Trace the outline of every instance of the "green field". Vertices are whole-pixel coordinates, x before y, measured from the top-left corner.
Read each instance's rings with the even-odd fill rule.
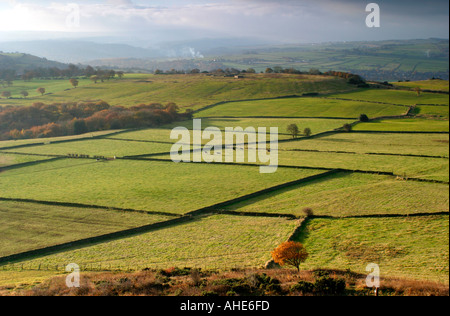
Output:
[[[292,149],[292,143],[279,143],[278,158],[279,165],[283,167],[315,168],[340,169],[362,172],[379,173],[392,173],[396,176],[404,178],[414,178],[447,182],[449,181],[449,163],[448,158],[434,157],[420,157],[404,155],[369,155],[364,153],[315,151],[304,151]],[[171,158],[169,154],[154,155],[152,159],[170,160]],[[227,151],[222,151],[222,163],[229,157]],[[188,155],[181,155],[181,159],[193,159],[192,152]],[[267,164],[260,161],[258,155],[257,163],[263,165]]]
[[[0,257],[30,250],[42,248],[54,245],[123,230],[166,220],[171,218],[160,215],[151,215],[134,212],[113,211],[106,209],[94,209],[90,208],[55,206],[7,201],[0,201],[0,230],[2,237],[0,241]]]
[[[59,202],[71,202],[109,207],[130,208],[140,210],[164,212],[182,214],[225,201],[283,183],[320,173],[315,170],[280,170],[273,174],[260,175],[258,168],[242,166],[179,164],[163,162],[134,161],[122,160],[106,162],[99,162],[88,160],[67,159],[9,171],[0,174],[0,191],[2,197],[10,198],[33,199],[38,197],[39,200]]]
[[[445,157],[449,157],[449,134],[405,134],[399,133],[395,134],[389,133],[338,133],[323,137],[291,142],[282,144],[282,150],[293,151],[311,150],[322,151],[334,151],[364,154],[377,153],[399,155],[419,155]]]
[[[445,181],[449,181],[449,163],[448,159],[425,158],[418,157],[398,156],[380,156],[374,155],[352,154],[313,152],[293,152],[281,151],[279,157],[279,161],[280,165],[297,166],[317,168],[322,167],[334,169],[335,168],[376,172],[384,172],[393,173],[397,176],[412,178],[419,178],[431,180]]]
[[[41,160],[48,159],[48,157],[44,157],[25,155],[19,155],[4,153],[0,152],[0,168],[20,164],[37,161]]]
[[[280,213],[304,216],[304,208],[311,208],[315,215],[321,215],[337,217],[345,216],[368,215],[405,214],[444,212],[449,212],[449,198],[448,185],[400,181],[387,176],[342,173],[327,178],[314,181],[306,185],[300,185],[258,198],[235,204],[225,209],[242,212]]]
[[[333,98],[340,98],[344,99],[374,102],[381,102],[393,104],[398,104],[407,106],[428,104],[449,105],[449,96],[446,94],[422,93],[418,96],[416,92],[412,91],[376,89],[367,89],[364,90],[346,93],[332,94],[327,97]]]
[[[366,262],[380,263],[383,275],[448,282],[448,219],[449,203],[449,154],[448,95],[384,89],[358,89],[332,77],[266,74],[248,75],[242,79],[195,75],[167,75],[127,74],[124,79],[95,84],[84,80],[77,89],[64,90],[68,82],[47,81],[50,94],[42,97],[32,94],[26,99],[0,99],[0,105],[28,106],[35,102],[74,102],[102,99],[112,105],[130,106],[141,103],[172,102],[197,110],[194,117],[202,120],[202,129],[215,126],[223,133],[226,128],[277,127],[279,131],[278,151],[272,148],[263,152],[278,154],[279,166],[274,174],[260,174],[259,162],[229,163],[173,163],[169,154],[176,139],[169,138],[173,127],[185,127],[193,133],[193,120],[138,130],[104,131],[77,136],[0,142],[0,167],[18,166],[0,171],[0,285],[34,284],[51,275],[60,274],[66,264],[75,262],[87,270],[138,270],[146,268],[194,267],[221,269],[262,267],[271,257],[270,252],[293,234],[305,215],[304,208],[311,208],[316,217],[308,218],[297,239],[304,242],[311,256],[301,269],[331,268],[365,273]],[[115,232],[161,222],[164,227],[138,234],[125,234],[95,244],[69,248],[51,255],[38,255],[9,263],[1,262],[1,257]],[[37,82],[14,82],[14,89],[34,89]],[[301,133],[296,140],[287,131],[288,124],[297,124]],[[321,93],[318,97],[303,97],[254,100],[304,94],[309,92]],[[385,117],[365,123],[356,123],[362,113],[372,118]],[[182,216],[186,222],[176,224],[164,222]],[[342,126],[354,123],[353,132],[343,132]],[[69,158],[68,154],[89,155],[89,158]],[[301,134],[306,127],[312,130],[311,138]],[[418,104],[409,117],[405,115],[413,104]],[[105,156],[108,160],[96,160],[94,156]],[[200,215],[192,211],[209,208]],[[289,182],[304,179],[300,185]],[[321,174],[321,179],[308,179]],[[386,62],[385,68],[396,66]],[[298,219],[286,219],[292,214]],[[246,150],[255,146],[247,143]]]
[[[366,266],[371,263],[378,263],[382,277],[387,275],[416,280],[429,280],[449,283],[449,269],[448,265],[449,255],[449,219],[447,214],[446,216],[438,216],[402,218],[332,219],[314,219],[309,222],[306,229],[298,238],[309,249],[310,257],[304,265],[304,269],[310,269],[315,267],[349,269],[362,273],[366,273]]]
[[[405,132],[449,132],[449,121],[441,119],[437,120],[420,118],[408,118],[406,119],[387,119],[375,120],[369,123],[364,123],[356,125],[354,128],[355,131],[382,131]]]
[[[27,145],[35,144],[37,145],[44,144],[48,145],[54,142],[58,142],[70,140],[83,139],[88,139],[96,137],[104,136],[110,134],[114,134],[121,131],[117,130],[118,131],[111,130],[109,131],[102,131],[85,134],[68,136],[62,137],[47,138],[43,139],[28,139],[18,140],[0,141],[0,149],[3,150],[10,149],[14,147],[21,147]]]
[[[424,105],[422,106],[418,106],[414,109],[413,113],[418,116],[430,117],[434,117],[443,118],[448,120],[449,116],[449,107],[447,106],[428,106]]]
[[[95,156],[116,157],[157,153],[170,152],[171,146],[170,144],[151,143],[137,143],[130,141],[125,141],[110,139],[100,139],[88,140],[50,144],[13,149],[11,151],[18,153],[27,153],[47,155],[61,155],[65,156],[69,154],[88,155],[92,157]],[[8,152],[7,148],[4,152]]]
[[[85,80],[81,81],[79,88],[66,90],[71,87],[69,81],[52,81],[38,80],[27,83],[15,81],[13,87],[0,89],[0,93],[4,91],[11,91],[14,97],[10,99],[0,99],[0,105],[5,106],[9,105],[18,106],[30,105],[36,102],[50,103],[61,102],[79,102],[103,100],[114,106],[130,106],[158,102],[162,103],[175,102],[181,107],[187,107],[197,109],[218,102],[230,100],[240,100],[260,98],[268,98],[312,92],[318,92],[329,93],[335,91],[345,91],[354,90],[353,86],[347,84],[345,80],[330,77],[299,75],[248,75],[245,79],[239,80],[232,78],[212,77],[201,74],[197,75],[172,75],[126,74],[123,80],[116,79],[97,84]],[[30,90],[30,96],[25,99],[16,95],[23,90]],[[47,91],[46,95],[40,96],[35,90],[39,87],[44,87]]]
[[[405,82],[399,82],[393,83],[395,86],[403,88],[414,89],[418,87],[423,90],[445,91],[449,92],[449,81],[447,80],[424,80],[426,81]]]
[[[253,68],[257,71],[265,71],[266,67],[280,66],[284,68],[295,68],[304,71],[310,71],[310,69],[318,69],[322,71],[337,70],[358,73],[367,73],[379,81],[405,79],[416,73],[428,73],[420,77],[431,78],[430,72],[441,72],[448,75],[448,53],[448,40],[431,40],[425,40],[366,42],[326,43],[318,44],[283,45],[262,49],[250,49],[242,53],[224,57],[220,56],[222,62],[227,67],[233,67],[241,69]],[[428,52],[439,55],[429,59],[424,53]]]
[[[32,266],[40,263],[44,265],[66,265],[72,262],[76,262],[80,265],[95,268],[99,266],[107,267],[112,269],[126,267],[138,270],[146,268],[159,268],[185,266],[210,269],[219,268],[252,267],[259,266],[270,259],[270,250],[274,249],[279,243],[285,241],[296,227],[298,221],[274,218],[259,218],[219,215],[201,219],[180,226],[176,226],[126,239],[103,243],[95,246],[50,256],[26,263]]]
[[[292,98],[275,100],[252,101],[227,103],[201,111],[196,116],[201,117],[229,116],[238,117],[252,117],[256,116],[277,117],[320,117],[341,118],[358,119],[360,115],[364,113],[370,117],[401,115],[405,114],[408,109],[402,106],[390,105],[356,101],[348,101],[320,98]]]

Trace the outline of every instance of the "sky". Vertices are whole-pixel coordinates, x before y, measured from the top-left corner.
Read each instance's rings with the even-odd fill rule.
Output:
[[[313,43],[335,41],[360,41],[427,38],[433,37],[448,38],[449,8],[449,0],[260,0],[96,0],[40,1],[18,0],[0,0],[0,41],[60,38],[107,38],[114,42],[131,43],[135,44],[142,42],[143,47],[154,43],[168,41],[180,41],[207,38],[252,38],[264,41],[282,43]],[[380,10],[380,28],[369,28],[366,24],[366,17],[371,13],[366,11],[366,5],[372,2],[378,3]]]

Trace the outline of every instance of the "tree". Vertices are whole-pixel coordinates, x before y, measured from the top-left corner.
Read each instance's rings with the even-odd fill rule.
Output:
[[[290,124],[287,128],[287,132],[293,136],[293,138],[299,137],[298,136],[300,132],[298,126],[295,124]]]
[[[85,120],[74,120],[73,125],[73,133],[76,135],[84,134],[88,132],[87,126]]]
[[[272,73],[275,71],[271,68],[267,68],[265,72],[266,73]]]
[[[98,77],[100,76],[94,75],[90,77],[90,81],[91,80],[96,84],[100,78]]]
[[[420,87],[416,87],[414,90],[417,94],[417,96],[420,96],[422,91]]]
[[[365,114],[361,114],[359,119],[361,123],[362,122],[369,122],[369,119],[367,115]]]
[[[73,79],[73,78],[69,80],[69,81],[74,88],[76,88],[78,86],[79,82],[77,79]]]
[[[302,243],[292,241],[288,241],[283,243],[275,249],[272,253],[272,257],[275,262],[282,266],[286,265],[295,267],[300,272],[300,264],[304,262],[308,258],[308,254],[305,248]]]
[[[312,130],[309,128],[305,128],[303,133],[306,137],[310,137],[312,133]]]
[[[352,132],[353,128],[351,124],[345,124],[343,127],[344,131],[348,132]]]
[[[19,93],[25,98],[30,94],[26,91],[24,90]]]
[[[46,89],[41,87],[42,88],[39,88],[38,87],[37,92],[41,93],[42,97],[45,93],[46,91]]]
[[[6,98],[10,98],[11,96],[11,92],[9,91],[3,91],[2,94],[2,96]]]

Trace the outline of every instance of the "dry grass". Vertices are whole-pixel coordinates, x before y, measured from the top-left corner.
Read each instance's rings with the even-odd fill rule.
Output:
[[[293,270],[236,270],[224,272],[172,268],[164,270],[152,270],[130,273],[114,273],[110,272],[82,274],[80,288],[66,288],[64,276],[52,278],[34,287],[28,289],[14,290],[10,288],[0,288],[0,295],[11,296],[246,296],[250,295],[263,296],[279,296],[322,295],[318,293],[303,293],[292,287],[300,282],[304,282],[313,284],[321,277],[326,276],[334,280],[345,280],[346,290],[343,295],[352,296],[369,296],[374,295],[372,290],[367,288],[365,284],[365,276],[348,271],[328,270],[302,271],[298,273]],[[386,296],[449,296],[449,285],[430,282],[405,280],[401,279],[383,279],[379,295]]]

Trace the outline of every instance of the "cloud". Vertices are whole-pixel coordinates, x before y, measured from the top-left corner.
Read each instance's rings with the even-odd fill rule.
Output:
[[[373,0],[380,4],[382,15],[382,28],[375,30],[365,28],[365,7],[368,2],[359,0],[195,0],[188,1],[180,0],[135,0],[73,1],[76,6],[69,1],[26,1],[12,0],[0,7],[0,29],[8,31],[77,32],[81,34],[100,33],[105,35],[120,34],[127,37],[137,37],[156,40],[160,39],[175,40],[190,37],[221,36],[252,37],[289,42],[343,40],[379,39],[396,37],[403,38],[411,38],[415,36],[448,37],[448,27],[443,27],[448,21],[448,0],[434,0],[423,1],[413,0]],[[74,20],[77,13],[79,17],[79,24],[69,22]]]

